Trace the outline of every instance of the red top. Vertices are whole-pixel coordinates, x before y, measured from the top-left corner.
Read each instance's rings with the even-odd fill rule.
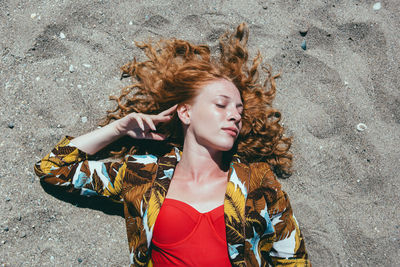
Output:
[[[166,198],[161,208],[154,227],[152,242],[152,259],[154,267],[161,266],[221,266],[223,267],[231,265],[228,255],[224,217],[224,210],[222,205],[206,213],[201,213],[187,203],[178,200]]]

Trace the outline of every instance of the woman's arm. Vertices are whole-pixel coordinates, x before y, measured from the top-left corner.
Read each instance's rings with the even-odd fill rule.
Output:
[[[117,127],[118,121],[114,121],[114,122],[103,127],[95,130],[78,137],[74,138],[72,143],[82,151],[88,154],[88,155],[92,155],[96,153],[105,147],[118,139],[124,135],[122,133],[118,132]]]
[[[112,196],[118,198],[122,184],[122,180],[125,174],[126,164],[119,162],[109,162],[105,163],[100,161],[88,160],[88,154],[81,150],[71,143],[72,137],[66,136],[44,158],[35,164],[34,168],[36,175],[38,175],[41,181],[61,188],[68,192],[77,192],[83,195],[93,195]]]
[[[164,136],[155,132],[157,123],[168,121],[171,117],[170,114],[175,110],[175,106],[156,115],[151,115],[132,113],[104,127],[76,138],[66,137],[59,142],[51,152],[35,165],[35,173],[40,177],[42,181],[56,186],[63,187],[66,191],[71,192],[77,191],[84,195],[89,195],[118,196],[121,190],[123,180],[125,175],[126,163],[111,162],[105,163],[100,161],[88,160],[88,156],[97,152],[115,140],[127,134],[133,138],[144,139],[164,140]]]

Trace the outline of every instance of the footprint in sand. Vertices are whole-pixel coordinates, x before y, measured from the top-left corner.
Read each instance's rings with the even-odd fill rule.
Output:
[[[62,54],[64,55],[68,54],[68,50],[62,42],[59,36],[61,31],[62,32],[64,28],[64,25],[51,24],[46,26],[44,30],[36,37],[33,46],[29,49],[29,53],[39,59],[47,59],[51,58],[56,57]]]

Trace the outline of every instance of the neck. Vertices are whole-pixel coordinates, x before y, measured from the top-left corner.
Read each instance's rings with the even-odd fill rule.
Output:
[[[223,151],[216,151],[212,149],[202,146],[197,143],[189,142],[189,140],[185,139],[182,155],[174,175],[180,176],[180,179],[186,179],[198,182],[206,181],[206,180],[218,178],[226,176],[228,169],[223,163]]]

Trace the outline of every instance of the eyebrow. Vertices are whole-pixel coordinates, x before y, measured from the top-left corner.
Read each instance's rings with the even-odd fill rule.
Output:
[[[217,95],[223,97],[227,99],[231,99],[232,98],[226,95]],[[239,104],[237,104],[236,107],[243,107],[243,104],[241,103]]]

